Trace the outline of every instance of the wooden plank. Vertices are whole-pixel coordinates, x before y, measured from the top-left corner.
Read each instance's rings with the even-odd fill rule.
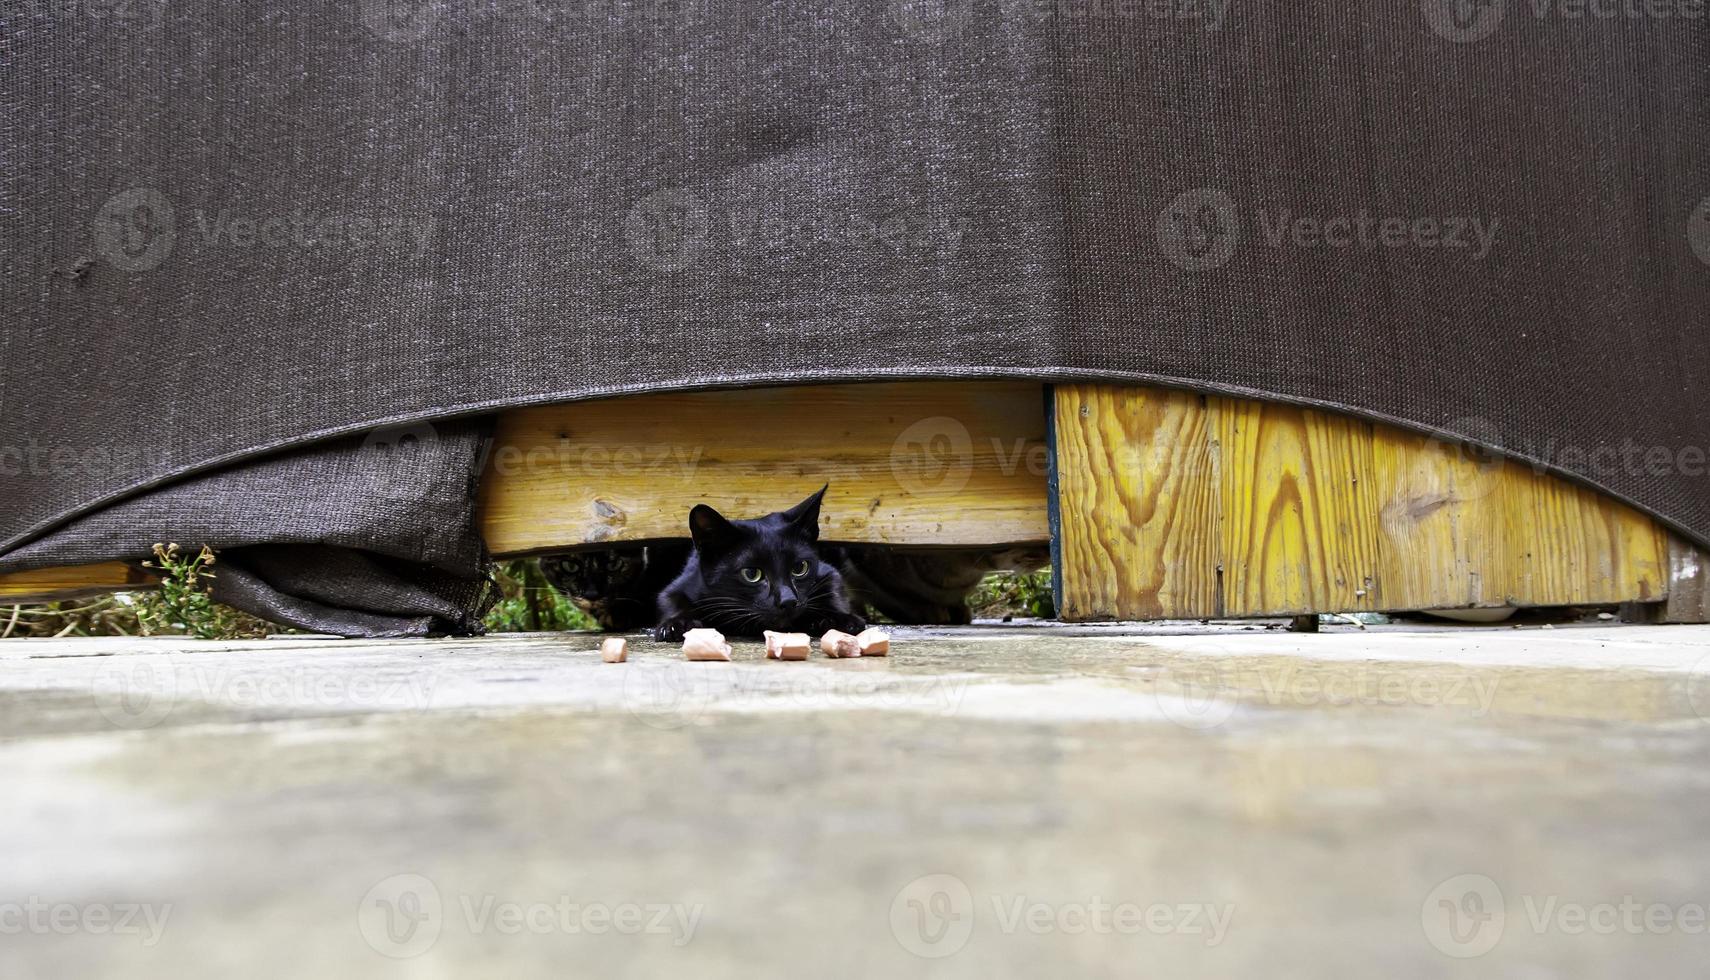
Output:
[[[1218,615],[1220,611],[1215,534],[1215,489],[1208,415],[1202,398],[1195,394],[1113,386],[1059,385],[1055,398],[1056,466],[1059,485],[1060,616],[1070,620]]]
[[[1373,471],[1371,426],[1355,419],[1272,404],[1219,398],[1208,401],[1218,445],[1215,491],[1222,517],[1218,545],[1225,591],[1223,607],[1226,615],[1278,615],[1307,611],[1350,611],[1376,608],[1370,585],[1377,567],[1376,500],[1369,474]]]
[[[1478,458],[1437,440],[1331,413],[1253,401],[1097,385],[1062,385],[1055,390],[1065,619],[1202,617],[1206,615],[1275,616],[1347,611],[1585,604],[1659,599],[1668,593],[1667,544],[1653,521],[1623,504],[1518,463]],[[1204,586],[1207,568],[1222,569],[1211,594],[1163,590],[1159,581],[1189,577]],[[1159,519],[1179,511],[1200,516],[1195,522]]]
[[[0,574],[0,604],[17,604],[64,600],[86,595],[152,586],[155,580],[119,561],[99,564]]]
[[[1010,382],[904,382],[791,387],[647,395],[529,409],[504,414],[481,496],[482,527],[490,549],[497,555],[518,555],[607,542],[685,536],[688,510],[703,501],[732,516],[756,516],[793,504],[830,481],[821,524],[827,541],[924,545],[1042,544],[1049,540],[1045,486],[1046,452],[1042,385]]]
[[[1710,623],[1710,556],[1671,533],[1669,538],[1670,582],[1666,603],[1662,612],[1662,623]]]

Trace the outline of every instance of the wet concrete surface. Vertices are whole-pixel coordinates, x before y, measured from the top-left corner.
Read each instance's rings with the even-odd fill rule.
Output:
[[[901,632],[886,660],[764,663],[759,645],[738,645],[735,664],[683,664],[670,648],[637,641],[628,664],[602,665],[593,636],[528,636],[433,642],[88,640],[0,641],[0,977],[823,976],[1700,977],[1709,961],[1710,628],[1606,626],[1547,629],[1390,627],[1300,635],[1217,624],[1121,628],[991,628]]]

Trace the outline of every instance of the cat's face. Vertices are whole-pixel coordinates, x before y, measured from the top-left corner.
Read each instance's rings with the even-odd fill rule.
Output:
[[[789,510],[752,520],[728,520],[706,505],[697,506],[689,517],[699,561],[701,577],[707,591],[708,612],[716,608],[719,619],[734,620],[748,617],[764,628],[779,626],[813,611],[827,609],[833,591],[842,588],[835,568],[820,558],[817,548],[820,503],[823,489]]]

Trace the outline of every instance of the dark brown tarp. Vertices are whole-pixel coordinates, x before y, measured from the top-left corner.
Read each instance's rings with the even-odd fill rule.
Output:
[[[17,0],[0,12],[5,324],[0,353],[0,571],[73,558],[142,557],[150,540],[210,533],[229,547],[303,545],[264,563],[275,591],[337,610],[336,588],[307,589],[286,565],[326,560],[331,583],[360,576],[311,544],[403,565],[400,575],[476,577],[480,544],[468,512],[481,426],[447,421],[510,406],[652,389],[882,377],[1023,377],[1151,381],[1323,405],[1469,439],[1595,484],[1709,545],[1710,375],[1710,23],[1700,0],[1581,5],[1493,0],[1024,0],[768,3],[447,0],[265,3]],[[433,466],[460,459],[431,490],[404,472],[391,427],[421,422]],[[407,620],[425,609],[382,589],[348,608]]]

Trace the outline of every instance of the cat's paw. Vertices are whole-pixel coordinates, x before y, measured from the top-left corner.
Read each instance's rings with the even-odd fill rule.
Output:
[[[652,632],[654,640],[658,642],[681,642],[688,631],[697,628],[701,628],[704,624],[698,620],[688,616],[679,616],[669,617],[657,625]]]

